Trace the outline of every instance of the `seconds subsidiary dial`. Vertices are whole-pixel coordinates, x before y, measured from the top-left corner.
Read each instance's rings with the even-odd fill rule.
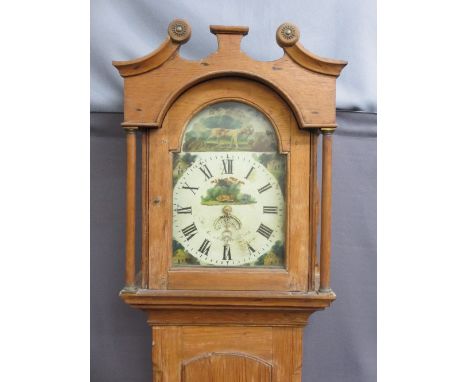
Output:
[[[259,161],[257,153],[200,153],[197,158],[178,179],[173,192],[173,236],[201,265],[224,266],[237,266],[254,265],[257,259],[268,252],[276,243],[284,241],[284,198],[276,177]]]

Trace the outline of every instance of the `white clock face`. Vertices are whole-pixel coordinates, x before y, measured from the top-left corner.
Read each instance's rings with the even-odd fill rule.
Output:
[[[223,266],[268,265],[282,265],[275,258],[274,247],[284,244],[284,217],[285,213],[284,196],[274,166],[280,154],[270,154],[268,169],[262,162],[260,153],[248,152],[200,152],[192,156],[190,164],[173,170],[179,172],[173,191],[173,239],[184,249],[175,250],[175,257],[180,256],[183,261],[188,254],[200,265]]]

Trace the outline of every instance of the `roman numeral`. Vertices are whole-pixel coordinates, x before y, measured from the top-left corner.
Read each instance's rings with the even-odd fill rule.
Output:
[[[271,188],[272,188],[272,186],[269,182],[268,184],[258,189],[258,192],[261,193],[265,192],[266,191]]]
[[[231,159],[226,159],[221,162],[223,162],[223,166],[224,170],[223,174],[233,174],[233,160]]]
[[[257,230],[258,234],[259,233],[267,239],[269,239],[271,235],[273,232],[273,230],[266,226],[265,226],[262,222]]]
[[[231,260],[231,255],[230,246],[228,245],[224,245],[223,256],[223,260]]]
[[[192,212],[192,207],[183,207],[177,206],[177,213],[180,214],[191,214]]]
[[[254,169],[254,167],[251,167],[249,171],[245,177],[245,179],[249,179],[248,178]]]
[[[186,189],[192,191],[193,194],[196,194],[196,190],[200,189],[197,187],[193,187],[189,186],[186,182],[184,186],[181,187],[184,189]]]
[[[205,175],[205,180],[212,178],[213,176],[211,172],[207,166],[208,165],[202,165],[204,166],[199,168],[201,172]]]
[[[210,241],[206,239],[205,238],[202,244],[198,250],[199,252],[203,254],[208,255],[209,251],[211,247]]]
[[[263,213],[266,214],[277,214],[278,212],[278,207],[276,206],[263,206]]]
[[[256,250],[250,245],[250,243],[247,244],[248,248],[250,254],[251,252],[251,254],[255,253]]]
[[[197,228],[195,225],[195,223],[193,223],[183,229],[182,228],[182,232],[185,236],[187,240],[189,240],[194,236],[197,234]]]

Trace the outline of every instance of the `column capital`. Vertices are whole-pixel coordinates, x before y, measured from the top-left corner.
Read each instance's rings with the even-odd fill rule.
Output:
[[[321,133],[324,135],[330,135],[334,133],[336,129],[337,128],[320,128]]]
[[[138,130],[138,126],[123,126],[123,129],[128,133],[134,133]]]

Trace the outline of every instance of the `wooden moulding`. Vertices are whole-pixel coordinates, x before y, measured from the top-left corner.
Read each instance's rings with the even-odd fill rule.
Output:
[[[138,75],[157,68],[169,59],[173,54],[177,52],[181,44],[183,44],[189,40],[191,32],[191,28],[184,20],[176,19],[168,25],[168,36],[164,42],[155,50],[147,55],[137,59],[126,61],[113,61],[113,65],[118,69],[122,77]],[[178,28],[182,28],[179,34],[178,32]]]
[[[209,326],[217,325],[230,326],[261,326],[272,327],[276,326],[287,327],[302,327],[307,325],[309,317],[314,310],[280,310],[282,311],[236,308],[235,310],[222,308],[216,309],[198,309],[194,308],[186,309],[175,309],[172,305],[170,309],[157,309],[149,310],[148,320],[147,321],[150,326],[177,325],[186,325]],[[317,308],[316,311],[325,308]]]
[[[201,291],[139,290],[134,292],[122,291],[120,297],[132,307],[147,311],[149,315],[148,320],[149,325],[218,325],[285,326],[305,326],[310,315],[314,312],[329,307],[336,297],[333,292],[325,294],[315,292],[303,293],[242,292],[226,291]]]
[[[210,25],[210,32],[216,35],[219,34],[226,34],[247,35],[249,31],[249,27],[245,26],[230,26],[214,25]]]
[[[179,43],[172,41],[168,36],[160,47],[147,55],[137,59],[126,61],[113,61],[113,65],[118,69],[121,76],[124,77],[138,75],[157,68],[170,58],[179,48]]]
[[[303,67],[315,72],[333,76],[339,76],[342,70],[347,64],[345,61],[328,59],[323,58],[313,54],[305,49],[299,42],[294,45],[289,47],[284,47],[286,54],[294,60],[295,62]]]
[[[184,20],[174,20],[169,26],[168,31],[169,35],[159,48],[144,57],[127,61],[114,61],[113,64],[124,78],[125,96],[123,126],[133,126],[151,128],[159,128],[172,103],[187,89],[209,79],[227,76],[238,76],[255,80],[268,86],[280,95],[288,104],[293,111],[300,127],[315,129],[336,127],[335,98],[336,80],[347,61],[326,59],[309,52],[299,42],[299,29],[291,23],[282,24],[278,29],[277,36],[278,43],[284,50],[284,56],[274,61],[264,62],[254,60],[241,51],[241,40],[248,32],[248,27],[222,26],[212,25],[209,30],[218,37],[218,50],[201,60],[190,61],[179,56],[179,47],[190,39],[190,26]],[[182,36],[174,35],[176,26],[183,26]],[[294,29],[294,38],[280,37],[290,30]]]

